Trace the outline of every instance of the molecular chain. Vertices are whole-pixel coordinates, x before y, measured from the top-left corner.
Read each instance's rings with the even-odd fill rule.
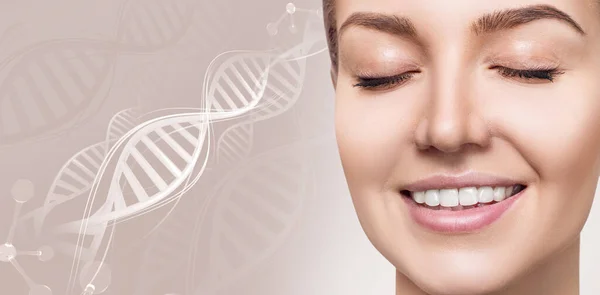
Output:
[[[235,60],[248,61],[255,65],[259,60],[266,64],[266,68],[259,78],[252,76],[253,80],[257,81],[258,90],[247,87],[253,99],[249,102],[244,100],[244,107],[241,108],[236,105],[237,109],[232,106],[233,110],[227,110],[225,109],[215,102],[215,107],[210,111],[214,110],[218,112],[210,112],[211,119],[223,119],[238,116],[243,114],[256,106],[262,96],[266,86],[266,76],[269,71],[269,69],[272,65],[270,59],[266,58],[261,54],[246,53],[239,56],[235,56]],[[202,119],[203,115],[209,115],[202,113],[184,114],[178,114],[173,116],[167,116],[148,121],[146,123],[136,127],[119,140],[119,145],[124,144],[128,138],[142,129],[150,129],[149,125],[154,124],[153,126],[157,124],[162,125],[169,123],[171,123],[171,119],[177,119],[174,117],[179,117],[178,121],[182,116],[187,118],[192,117],[193,126],[197,125],[195,121],[206,122]],[[116,216],[105,216],[100,212],[101,217],[96,215],[92,216],[88,216],[82,220],[74,221],[76,222],[63,225],[72,230],[68,232],[83,234],[82,233],[81,229],[83,225],[83,233],[86,233],[87,222],[91,220],[93,224],[102,223],[98,221],[107,221],[117,219]],[[286,13],[275,23],[268,26],[276,29],[288,14],[290,16],[291,22],[290,28],[293,33],[296,29],[296,26],[294,22],[293,15],[298,11],[302,11],[315,13],[315,10],[308,10],[298,9],[290,2],[286,7]],[[93,294],[98,294],[104,291],[100,287],[99,289],[98,284],[93,285],[88,284],[83,292],[84,295]],[[217,72],[220,73],[229,68],[232,63],[232,59],[229,59],[221,65]],[[38,293],[30,292],[30,295],[51,295],[50,289],[45,286],[37,289],[44,289],[46,293],[36,292]],[[211,93],[214,92],[214,87],[205,87],[204,92],[207,97],[212,97]],[[164,201],[163,198],[166,194],[165,191],[161,191],[160,197],[156,196],[153,199],[157,201]],[[103,173],[105,168],[104,163],[99,169],[101,170],[97,172],[96,176]],[[99,273],[98,271],[95,272],[91,271],[92,276],[91,280],[94,280]],[[72,282],[73,277],[70,275],[69,284],[69,291],[73,287]],[[73,266],[71,274],[79,272],[77,266]],[[178,132],[186,128],[178,127],[173,129]],[[192,182],[195,183],[202,173],[200,172]],[[140,212],[127,212],[130,213],[124,215],[135,215]],[[132,140],[132,142],[127,142],[127,144],[133,145],[138,140]],[[302,56],[293,58],[294,61],[303,59]],[[195,143],[194,154],[196,154],[195,149],[202,144]],[[191,160],[188,164],[197,162],[191,156]],[[116,149],[111,148],[110,158]],[[91,196],[95,196],[95,190],[92,188]],[[246,62],[241,66],[247,67]],[[316,11],[316,15],[320,15],[319,11]],[[119,216],[119,218],[126,218],[126,216]],[[221,75],[215,75],[218,79]],[[199,127],[205,127],[201,123]],[[82,286],[87,284],[81,282]],[[205,84],[207,84],[206,77],[205,78]],[[85,216],[91,212],[86,212]],[[262,73],[263,69],[259,66]],[[21,196],[19,200],[24,199]],[[299,48],[303,49],[304,45]],[[188,187],[183,191],[187,191]],[[78,239],[78,247],[80,246]],[[237,98],[242,99],[242,96]],[[204,132],[199,132],[204,135]],[[88,210],[86,204],[86,211]],[[124,163],[127,161],[121,161]],[[32,285],[37,286],[34,284],[29,284]]]
[[[244,160],[249,156],[253,135],[253,122],[274,117],[290,109],[298,99],[304,81],[306,64],[305,63],[306,57],[310,49],[323,38],[324,34],[315,34],[310,26],[309,20],[307,20],[303,41],[282,53],[269,65],[268,76],[275,77],[265,84],[266,88],[261,99],[262,103],[251,114],[249,120],[245,120],[226,129],[217,142],[217,162],[226,165],[225,169],[235,169],[231,165]],[[163,263],[171,263],[180,257],[162,257],[157,263],[156,259],[151,259],[152,254],[149,254],[147,263],[153,267],[158,266],[158,268],[150,270],[142,266],[141,282],[135,294],[148,294],[148,290],[152,290],[152,285],[169,275],[169,270],[165,268]],[[288,4],[285,15],[296,12],[295,6]],[[173,212],[175,205],[171,209],[159,223],[160,225]],[[189,295],[195,287],[190,285],[186,282]],[[280,18],[277,23],[268,27],[276,27],[286,18]],[[311,12],[311,15],[319,15],[313,10],[304,10]],[[152,231],[158,228],[157,224]],[[174,262],[178,264],[183,262]]]
[[[281,23],[289,16],[290,24],[288,28],[292,34],[297,32],[297,27],[295,23],[295,16],[294,16],[296,12],[315,13],[320,16],[321,14],[321,9],[314,10],[298,8],[291,2],[286,5],[286,10],[278,20],[274,22],[268,23],[266,28],[270,36],[274,36],[278,34],[278,28]]]
[[[29,295],[52,295],[52,291],[48,286],[35,283],[26,273],[16,259],[19,256],[37,256],[40,261],[49,261],[54,255],[53,249],[48,246],[44,246],[36,251],[23,251],[17,250],[13,244],[13,240],[18,219],[22,206],[34,196],[34,186],[32,182],[24,179],[20,179],[15,182],[11,190],[11,196],[16,202],[16,206],[14,211],[14,215],[11,226],[9,230],[8,236],[4,244],[0,246],[0,262],[11,263],[13,266],[25,280],[29,287]]]
[[[11,53],[7,57],[0,60],[0,70],[4,78],[0,81],[0,108],[7,111],[0,113],[3,122],[7,122],[0,132],[0,148],[28,142],[32,143],[72,132],[72,127],[81,126],[95,114],[104,104],[112,93],[119,62],[120,56],[155,53],[167,49],[171,49],[190,33],[203,1],[187,0],[174,0],[172,1],[122,1],[116,14],[118,18],[114,37],[109,39],[81,38],[70,38],[42,40]],[[46,105],[57,101],[63,107],[46,109]],[[80,77],[89,77],[92,84],[86,85]],[[42,117],[31,110],[44,109]],[[42,69],[41,76],[32,71],[37,68]],[[167,31],[159,29],[155,26],[167,27]],[[58,75],[65,71],[73,75]],[[208,7],[219,8],[220,3]],[[11,103],[16,100],[23,103],[19,104]],[[13,114],[24,114],[21,118]],[[47,84],[43,81],[54,81]]]

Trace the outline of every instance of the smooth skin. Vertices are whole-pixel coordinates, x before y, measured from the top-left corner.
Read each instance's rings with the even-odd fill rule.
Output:
[[[589,215],[600,173],[600,7],[592,0],[420,0],[338,0],[334,3],[337,29],[355,12],[378,13],[409,18],[417,34],[413,37],[371,27],[352,25],[338,33],[338,61],[331,74],[336,91],[335,123],[337,140],[344,171],[359,220],[369,240],[397,268],[397,295],[564,295],[579,294],[579,261],[580,233]],[[477,171],[515,178],[527,186],[526,192],[501,219],[479,232],[467,234],[443,234],[425,230],[412,220],[400,192],[403,186],[434,173],[461,173],[467,171]],[[583,29],[584,35],[563,20],[540,19],[490,33],[478,34],[472,30],[472,23],[482,15],[495,11],[541,4],[551,6],[569,15]],[[505,75],[504,68],[519,70],[557,68],[551,80],[541,73],[534,77]],[[389,77],[382,80],[365,80],[365,77]],[[386,85],[371,86],[387,79]],[[406,73],[404,80],[393,78]]]

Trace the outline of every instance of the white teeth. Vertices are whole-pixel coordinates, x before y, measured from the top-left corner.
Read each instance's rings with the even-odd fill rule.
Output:
[[[491,203],[494,199],[494,189],[491,187],[483,187],[478,190],[478,202],[481,203]]]
[[[494,189],[494,201],[498,201],[497,202],[504,200],[506,197],[505,193],[506,189],[505,187],[498,187]]]
[[[459,208],[477,205],[480,206],[494,201],[499,202],[511,196],[516,187],[515,186],[501,187],[495,187],[495,188],[487,186],[478,188],[474,187],[468,187],[457,189],[449,189],[431,190],[416,192],[412,192],[411,196],[417,204],[424,204],[431,207],[436,207],[440,206],[446,208],[456,207]]]
[[[437,206],[440,204],[439,201],[439,190],[429,190],[425,192],[425,203],[429,206],[433,206],[431,207]]]
[[[458,199],[459,194],[457,189],[442,189],[439,194],[440,204],[443,207],[454,207],[459,205],[459,197]]]
[[[469,206],[474,205],[478,203],[477,194],[477,188],[473,187],[468,187],[470,188],[461,188],[459,191],[459,197],[460,205],[463,206]]]
[[[418,204],[422,204],[425,203],[426,198],[425,197],[425,192],[416,192],[414,193],[413,194],[413,198]]]

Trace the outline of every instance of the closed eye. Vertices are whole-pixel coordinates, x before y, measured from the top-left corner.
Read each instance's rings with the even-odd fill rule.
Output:
[[[389,89],[395,86],[403,84],[413,77],[413,76],[419,72],[413,71],[400,74],[400,75],[384,77],[357,77],[358,83],[352,86],[356,87],[373,90],[382,90]]]
[[[512,79],[520,79],[526,83],[537,83],[546,81],[553,82],[557,76],[564,73],[557,68],[547,68],[515,69],[499,66],[494,66],[489,69],[495,69],[504,77]],[[386,90],[405,83],[412,78],[415,74],[420,73],[417,71],[413,71],[394,76],[382,77],[357,77],[358,82],[352,86],[370,90]]]
[[[539,82],[548,81],[553,82],[557,76],[564,73],[557,68],[537,68],[520,70],[518,69],[513,69],[499,66],[495,66],[490,69],[497,69],[500,74],[505,77],[510,78],[524,79],[527,82]]]

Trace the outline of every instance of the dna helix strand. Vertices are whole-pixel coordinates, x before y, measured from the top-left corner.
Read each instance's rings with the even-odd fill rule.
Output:
[[[110,147],[99,167],[96,162],[92,169],[88,169],[88,176],[96,174],[87,200],[93,203],[99,181],[103,178],[107,163],[111,161],[117,149],[122,149],[111,181],[107,202],[92,215],[87,205],[82,219],[60,225],[53,230],[58,233],[76,233],[84,238],[91,236],[93,241],[88,248],[83,247],[83,241],[78,240],[77,244],[60,245],[69,252],[76,251],[69,286],[78,267],[74,262],[80,260],[89,261],[98,254],[100,242],[105,239],[106,229],[109,223],[116,224],[119,220],[123,221],[177,199],[193,185],[201,175],[203,170],[196,175],[189,186],[192,170],[199,157],[199,148],[203,146],[205,138],[210,142],[209,131],[210,122],[229,119],[249,112],[256,107],[264,94],[267,77],[275,59],[272,53],[250,52],[242,52],[224,61],[213,76],[205,78],[205,96],[209,105],[204,111],[162,117],[147,121],[135,127],[119,138],[127,126],[120,117],[132,117],[126,112],[121,113],[112,120],[104,143],[105,151]],[[153,167],[141,152],[149,150],[170,172],[170,179],[163,178]],[[143,168],[141,173],[150,178],[151,184],[156,190],[153,195],[146,192],[146,187],[142,185],[133,169],[136,165]],[[185,167],[179,167],[155,144],[160,140],[183,161]],[[81,152],[79,156],[89,158],[88,152],[97,155],[102,155],[99,144]],[[235,69],[237,79],[242,84],[235,87],[225,71]],[[120,185],[122,179],[129,184],[131,200],[124,199],[127,195]],[[188,180],[182,191],[167,197],[176,188],[183,183],[183,178]],[[38,229],[43,220],[43,216],[48,213],[48,207],[42,214],[38,214]],[[78,192],[59,199],[64,202],[75,198]],[[49,195],[48,203],[57,204],[55,195]],[[186,142],[192,145],[192,150],[186,150],[181,146]],[[96,288],[92,285],[85,288],[97,292],[101,292],[102,288]],[[73,171],[63,170],[60,174],[72,174]],[[81,161],[72,161],[76,165],[81,169]],[[64,183],[56,181],[57,186],[65,187]],[[240,80],[240,72],[248,76]],[[254,71],[248,71],[250,65],[254,66]],[[173,135],[177,135],[180,140],[176,140]],[[117,143],[112,142],[118,137]],[[252,89],[251,85],[259,89]],[[106,255],[106,248],[102,261]]]
[[[157,208],[180,196],[198,180],[204,170],[208,156],[207,152],[200,172],[179,192],[171,194],[189,177],[199,159],[205,140],[210,140],[209,133],[210,120],[221,120],[231,118],[249,111],[257,105],[263,94],[270,66],[270,54],[253,52],[251,53],[240,53],[224,61],[210,80],[206,80],[207,112],[195,112],[161,117],[142,123],[126,134],[113,148],[126,142],[117,161],[108,193],[108,199],[102,209],[91,215],[84,214],[84,218],[58,226],[55,231],[59,233],[63,232],[85,234],[88,224],[104,226],[110,222],[117,222],[131,218]],[[254,86],[242,78],[241,88],[247,92],[243,94],[224,73],[235,66],[235,61],[249,60],[252,64],[261,66],[263,70],[258,72],[246,72]],[[148,161],[149,155],[143,155],[138,148],[140,143],[153,153],[154,157],[164,165],[170,173],[161,173]],[[124,177],[129,186],[134,200],[126,200],[126,195],[119,184]],[[150,180],[149,186],[156,189],[153,193],[149,193],[138,177],[142,175],[147,176]],[[98,242],[104,238],[92,231],[94,251],[98,250]],[[173,153],[169,155],[157,146],[156,142],[162,142]],[[174,153],[184,165],[180,168],[175,164]],[[134,173],[132,167],[136,165],[142,168],[139,174]],[[228,94],[220,82],[234,90]],[[189,145],[190,151],[184,148],[184,141]],[[174,134],[179,135],[179,143]],[[98,175],[102,176],[103,168]],[[153,133],[155,139],[150,138]],[[110,160],[110,155],[105,161]],[[83,245],[83,241],[77,243]],[[92,199],[96,196],[91,194]]]
[[[321,38],[322,33],[307,24],[302,41],[286,51],[278,55],[269,71],[269,77],[274,77],[276,72],[282,72],[278,76],[289,80],[270,78],[261,102],[251,111],[239,117],[243,119],[242,123],[235,124],[224,131],[217,144],[217,156],[225,155],[218,164],[224,171],[241,169],[239,165],[247,159],[251,147],[253,123],[274,117],[292,108],[293,104],[299,97],[305,74],[305,60],[307,56],[314,55],[310,51]],[[182,255],[174,247],[184,248],[190,245],[190,241],[187,235],[181,235],[183,229],[190,224],[194,224],[198,213],[195,209],[192,217],[186,209],[190,206],[185,206],[176,211],[175,204],[160,223],[161,227],[156,226],[144,252],[135,294],[150,294],[160,282],[173,279],[174,272],[188,264],[189,258]],[[209,198],[196,198],[202,203],[211,202],[217,192],[203,194]],[[317,20],[312,23],[321,29],[321,23]],[[222,148],[230,148],[232,153],[224,152]],[[188,286],[188,294],[192,292],[193,287]],[[222,185],[213,185],[218,189],[222,189]],[[318,15],[312,10],[310,16]],[[273,248],[277,248],[277,243],[272,243]],[[238,164],[237,166],[225,165],[224,164]],[[208,190],[213,190],[211,181],[211,186]],[[238,152],[242,150],[245,154]]]
[[[299,96],[305,73],[305,57],[316,54],[309,52],[318,41],[322,39],[323,34],[314,28],[309,27],[310,23],[306,27],[302,42],[280,55],[269,71],[270,77],[275,77],[275,71],[279,71],[291,81],[270,79],[260,104],[250,112],[241,116],[245,120],[226,129],[218,141],[218,154],[223,152],[222,148],[230,148],[235,152],[237,147],[238,154],[224,152],[231,164],[236,163],[233,169],[230,164],[223,167],[225,171],[241,169],[239,164],[246,161],[251,145],[247,142],[252,140],[252,130],[244,130],[244,128],[253,128],[254,122],[274,117],[290,109]],[[186,225],[203,222],[192,222],[196,215],[204,217],[205,211],[198,215],[198,211],[194,210],[192,216],[183,208],[172,215],[168,214],[165,216],[166,222],[152,236],[152,241],[144,253],[137,286],[135,294],[148,294],[160,283],[173,276],[173,272],[188,263],[189,258],[181,256],[181,252],[172,248],[176,246],[184,247],[191,244],[187,235],[178,235]],[[205,193],[209,198],[197,198],[201,204],[211,203],[216,197],[217,192]],[[268,256],[269,252],[277,248],[278,244],[274,239],[264,255]],[[186,275],[187,287],[189,295],[194,287],[189,285],[192,281],[197,282]],[[321,29],[321,22],[313,20],[313,24]],[[222,189],[223,185],[216,184],[213,188]],[[285,239],[285,232],[281,232],[280,240]],[[199,236],[195,236],[196,242],[191,243],[193,248],[196,244]],[[246,273],[253,267],[248,263]],[[244,270],[240,270],[239,276],[242,278]],[[245,149],[245,155],[238,152]],[[311,11],[310,16],[318,15]],[[223,160],[218,165],[223,166]],[[227,183],[234,186],[233,182]],[[286,90],[281,91],[278,87]],[[169,213],[173,212],[174,206]],[[278,103],[279,99],[283,103]],[[226,142],[230,140],[235,142]]]
[[[42,230],[42,226],[46,217],[55,207],[80,196],[89,190],[92,186],[102,163],[105,158],[107,153],[117,140],[123,136],[138,124],[140,116],[134,108],[129,108],[119,112],[111,118],[106,134],[105,140],[91,145],[78,152],[65,162],[59,171],[52,183],[43,205],[36,209],[29,212],[20,218],[22,222],[32,219],[36,235],[40,235]]]
[[[0,147],[46,139],[68,132],[70,126],[81,124],[98,110],[110,95],[119,55],[149,53],[173,47],[184,37],[192,25],[196,12],[203,0],[176,0],[172,1],[150,0],[129,0],[122,3],[119,13],[120,17],[114,39],[106,40],[83,38],[75,38],[43,41],[26,47],[13,53],[0,62],[0,75],[5,77],[0,84]],[[223,9],[222,4],[216,3],[207,7]]]
[[[201,210],[194,227],[193,241],[190,245],[189,271],[186,277],[186,294],[217,294],[241,279],[247,277],[263,262],[277,251],[289,236],[302,211],[303,201],[310,193],[309,189],[314,182],[309,163],[308,151],[317,146],[318,141],[302,139],[298,143],[278,151],[271,151],[250,159],[240,157],[231,174],[215,186],[216,191],[211,192],[207,200],[202,200]],[[270,90],[273,95],[265,94],[260,106],[247,115],[250,122],[270,119],[291,109],[301,93],[307,57],[323,51],[309,52],[318,41],[324,41],[322,32],[309,27],[311,23],[321,29],[320,19],[312,23],[310,18],[305,28],[304,42],[280,56],[282,68],[271,67],[269,82],[266,93]],[[198,264],[199,251],[197,246],[201,238],[202,227],[207,221],[206,213],[211,203],[213,206],[207,259]],[[209,273],[203,280],[198,280],[197,271],[199,264]],[[301,78],[293,75],[293,62],[297,62]],[[285,81],[280,73],[288,74],[292,79]],[[288,13],[296,7],[287,4]],[[289,92],[279,91],[278,85]]]
[[[125,111],[121,114],[117,114],[111,121],[109,129],[112,128],[117,129],[117,133],[117,135],[109,130],[107,134],[107,140],[105,144],[106,145],[110,143],[114,144],[114,140],[118,137],[124,135],[122,131],[118,129],[124,126],[118,126],[119,121],[123,121],[121,117],[126,115],[130,118],[124,118],[125,123],[131,125],[132,121],[128,122],[127,121],[132,119],[131,115],[125,114],[131,111],[131,109]],[[174,6],[171,10],[176,12],[172,14],[167,13],[166,16],[173,18],[173,15],[178,16],[182,18],[183,20],[180,25],[174,27],[179,29],[177,30],[173,30],[173,33],[180,32],[179,35],[175,34],[175,35],[180,36],[185,29],[186,25],[189,21],[184,21],[190,19],[189,13],[193,11],[187,7],[177,9],[177,2],[172,2],[170,6]],[[45,45],[55,45],[60,47],[54,51],[59,51],[61,45],[64,45],[64,42],[72,42],[75,44],[79,44],[84,47],[89,46],[94,46],[101,47],[108,51],[106,47],[106,43],[93,41],[87,42],[83,42],[88,40],[60,40],[58,41],[46,42]],[[88,148],[90,155],[86,150],[79,152],[80,156],[87,158],[88,160],[95,155],[98,156],[100,161],[103,158],[102,153],[106,153],[99,150],[102,144],[100,143]],[[133,22],[140,17],[144,17],[142,14],[142,16],[132,13],[133,16],[125,19],[122,23],[128,23]],[[128,40],[127,36],[131,37],[131,34],[121,33],[127,30],[121,30],[118,36],[123,36],[119,39],[124,42]],[[160,4],[162,5],[164,1],[142,1],[144,4],[157,6],[156,5]],[[40,48],[44,49],[48,49],[47,46],[33,46],[32,49],[26,50],[28,52],[34,52]],[[84,190],[90,187],[84,185],[84,187],[80,189],[72,191],[71,193],[77,194],[82,191],[86,191]],[[30,62],[23,61],[27,58],[21,58],[21,62],[19,64],[24,67],[32,63]],[[94,175],[96,172],[91,172],[88,168],[82,167],[84,173],[85,171],[89,175]],[[96,162],[91,161],[92,166],[92,170],[97,170],[98,166]],[[47,201],[54,202],[52,192]],[[68,168],[63,171],[68,174],[74,174]],[[181,17],[181,14],[182,13],[176,13],[179,9],[179,12],[185,12],[186,17]],[[164,20],[173,24],[173,20],[167,18]],[[75,55],[82,55],[82,49],[81,51],[73,53]],[[71,164],[75,164],[78,166],[83,166],[77,161]],[[140,50],[140,44],[132,47],[138,48],[135,50]],[[224,109],[213,108],[213,110],[220,111],[224,111]],[[26,56],[36,57],[35,54],[26,54]],[[255,84],[258,83],[255,77],[250,77],[254,79]],[[126,126],[125,129],[132,128],[132,126]],[[211,92],[215,92],[214,86],[211,90]],[[230,104],[232,100],[228,100],[226,103]],[[55,182],[55,186],[61,183],[57,183],[58,179]],[[260,73],[261,70],[259,65],[258,72]],[[168,43],[165,38],[163,43]],[[76,70],[75,72],[72,72],[73,75],[77,74]],[[184,4],[188,2],[190,1],[184,1]],[[67,162],[70,162],[75,159],[72,159]],[[16,71],[14,67],[12,71]],[[252,72],[245,74],[253,74]],[[241,57],[236,57],[237,60]],[[43,64],[43,61],[38,61]],[[234,62],[231,60],[227,62]],[[256,94],[250,93],[254,96]],[[101,54],[100,57],[104,57]],[[229,99],[226,96],[225,99]],[[173,39],[178,39],[176,38],[170,38]],[[240,79],[244,79],[240,77]],[[168,9],[164,10],[167,11]]]
[[[59,250],[66,254],[76,252],[74,261],[89,261],[96,256],[105,234],[108,223],[131,215],[138,214],[158,203],[182,183],[190,173],[198,159],[209,124],[209,115],[212,120],[226,119],[246,112],[255,106],[261,97],[265,86],[269,63],[269,55],[253,52],[239,54],[224,62],[217,70],[205,92],[209,102],[208,112],[181,113],[147,121],[122,134],[126,130],[135,124],[130,110],[123,111],[112,119],[106,136],[107,140],[86,148],[70,159],[64,166],[55,180],[44,206],[23,217],[35,218],[38,233],[47,213],[58,205],[75,198],[90,189],[89,198],[93,199],[100,180],[106,167],[120,147],[124,145],[121,155],[116,161],[117,165],[106,203],[93,216],[86,212],[82,219],[58,226],[54,233],[75,233],[92,238],[92,243],[86,248],[81,246],[83,241],[67,244],[58,243]],[[246,73],[248,75],[258,75],[249,80],[259,84],[245,83],[252,86],[249,93],[236,92],[237,96],[231,96],[218,92],[218,84],[225,80],[222,73],[231,67],[233,61],[239,61],[246,59],[258,59],[254,63],[262,66],[262,71]],[[152,155],[171,172],[171,179],[163,178],[165,174],[160,175],[146,159]],[[157,191],[150,197],[145,189],[138,179],[139,174],[149,176],[153,186]],[[125,199],[127,195],[118,184],[125,179],[135,200],[127,204]],[[172,161],[173,155],[166,156],[164,148],[170,149],[185,166],[180,168]],[[132,173],[133,166],[145,168],[140,174]],[[161,148],[157,146],[158,140],[167,146]],[[191,145],[192,150],[183,148],[185,144]],[[197,130],[195,136],[190,133],[191,129]],[[151,155],[143,155],[143,151],[149,151]],[[87,182],[83,177],[88,176]]]
[[[57,233],[76,233],[84,237],[91,237],[92,241],[88,247],[82,247],[83,241],[79,240],[76,244],[59,244],[59,249],[66,253],[76,252],[74,261],[89,261],[97,256],[101,241],[106,238],[105,232],[109,222],[116,222],[119,218],[124,219],[130,215],[140,214],[153,206],[159,206],[166,196],[179,186],[190,172],[198,160],[200,148],[208,130],[209,117],[213,120],[222,120],[239,115],[252,109],[260,99],[265,86],[269,63],[269,55],[260,53],[242,53],[223,63],[217,72],[206,91],[210,102],[217,101],[215,104],[209,103],[208,112],[197,112],[185,114],[177,114],[147,121],[135,127],[124,135],[114,144],[114,140],[125,128],[127,122],[119,117],[131,117],[128,112],[123,112],[114,118],[107,134],[108,141],[91,146],[72,158],[64,167],[78,166],[80,170],[87,170],[87,176],[95,175],[89,198],[95,198],[95,191],[106,167],[118,149],[123,146],[121,155],[116,161],[117,165],[106,203],[91,216],[87,211],[82,219],[58,226],[53,231]],[[259,81],[258,85],[253,86],[256,90],[249,95],[238,91],[238,95],[224,95],[216,84],[226,80],[221,73],[232,65],[232,61],[239,61],[245,59],[258,59],[253,64],[262,65],[263,71],[248,81]],[[55,182],[55,187],[71,188],[71,194],[50,193],[45,206],[25,217],[37,216],[38,229],[49,210],[61,203],[72,199],[89,187],[74,189],[65,183],[62,176],[69,175],[72,180],[73,169],[63,169]],[[172,174],[172,179],[165,179],[150,165],[140,146],[154,154],[156,160],[161,161]],[[142,167],[142,173],[149,177],[157,191],[151,197],[133,172],[132,166]],[[178,167],[157,145],[157,141],[162,141],[187,167]],[[119,185],[122,178],[128,182],[134,201],[124,199],[127,195]],[[90,160],[90,155],[97,156],[96,161],[102,155],[101,148],[108,146],[112,147],[101,162]],[[80,158],[85,158],[87,162],[95,165],[82,165]],[[182,147],[186,143],[192,147],[191,151]],[[190,132],[191,128],[197,131],[193,136]],[[181,196],[181,192],[172,197]],[[246,97],[254,98],[249,101]]]
[[[280,115],[291,109],[295,104],[300,96],[306,74],[306,65],[307,57],[312,55],[311,51],[318,43],[323,41],[322,23],[318,11],[302,10],[308,12],[308,18],[304,27],[302,42],[288,50],[281,53],[273,64],[269,74],[271,78],[265,91],[264,97],[257,107],[244,116],[244,120],[229,127],[223,132],[217,141],[217,162],[224,167],[229,167],[238,161],[248,156],[253,145],[254,126],[257,122],[266,120]],[[271,34],[277,34],[276,27],[284,18],[280,18],[276,23],[270,23],[267,28]],[[298,9],[290,2],[286,7],[287,14],[292,17]],[[297,30],[292,18],[290,28],[295,28],[291,31]],[[322,47],[327,47],[323,43]],[[322,49],[316,52],[322,52]]]
[[[324,51],[327,47],[324,41],[319,10],[296,9],[294,5],[290,3],[286,6],[287,15],[293,16],[296,11],[309,12],[301,42],[297,43],[287,50],[278,49],[274,51],[276,57],[269,68],[269,76],[274,78],[269,79],[261,102],[251,111],[240,116],[242,122],[233,125],[223,132],[217,142],[217,166],[223,170],[230,169],[232,164],[248,156],[252,147],[254,123],[277,116],[292,108],[300,95],[306,71],[306,58]],[[249,73],[251,65],[241,63],[240,67]],[[321,47],[313,52],[310,51],[321,41]],[[233,70],[230,74],[240,77],[239,72]],[[296,27],[293,18],[289,28]],[[158,227],[171,212],[169,212],[157,226]],[[277,22],[281,22],[284,18],[280,18]],[[171,210],[177,206],[177,201]],[[273,29],[273,25],[267,27]],[[219,57],[226,56],[226,53]]]
[[[102,209],[89,216],[85,213],[83,219],[58,226],[55,230],[58,234],[66,232],[92,235],[92,250],[96,253],[103,236],[96,231],[87,232],[87,228],[90,224],[92,229],[104,227],[110,222],[114,222],[144,213],[182,194],[181,192],[166,198],[187,179],[199,160],[200,152],[208,135],[209,115],[213,119],[225,119],[247,111],[253,107],[262,96],[262,90],[266,81],[264,73],[260,73],[258,91],[252,91],[249,99],[238,90],[237,96],[224,95],[218,83],[225,79],[219,74],[231,66],[231,59],[224,62],[217,71],[216,83],[211,83],[206,94],[211,97],[207,113],[176,114],[148,121],[139,125],[122,138],[113,148],[124,145],[116,164],[108,193],[108,199]],[[236,55],[233,59],[256,58],[264,60],[265,55],[253,53]],[[152,164],[149,160],[151,156],[166,168],[166,173],[155,168],[157,163]],[[130,189],[130,194],[126,193],[119,184],[124,178]],[[143,184],[139,176],[146,176],[150,181]],[[138,173],[134,173],[134,166],[142,167]],[[144,155],[142,147],[151,153]],[[199,178],[203,170],[195,177],[194,182]],[[103,166],[98,175],[102,179]],[[268,70],[268,62],[263,65]],[[148,187],[156,189],[148,192]],[[134,198],[126,200],[128,195]],[[111,158],[110,153],[105,163]],[[204,165],[208,157],[204,157]],[[80,259],[81,253],[75,258]],[[77,245],[85,243],[78,241]],[[92,199],[96,196],[91,194]],[[162,143],[162,147],[157,146]],[[96,192],[92,189],[92,194]]]

